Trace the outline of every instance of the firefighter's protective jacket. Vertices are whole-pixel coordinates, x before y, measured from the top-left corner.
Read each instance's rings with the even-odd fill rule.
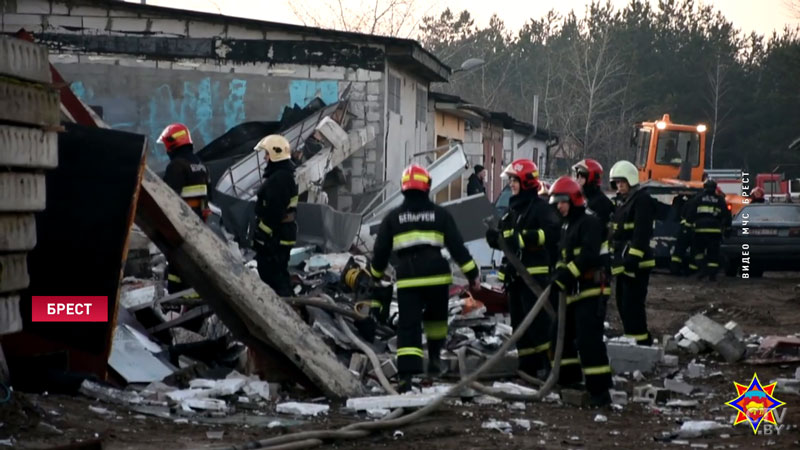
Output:
[[[556,276],[554,281],[567,295],[567,304],[588,298],[611,294],[601,255],[601,245],[604,240],[602,233],[603,226],[596,216],[588,214],[581,208],[572,207],[569,215],[564,221],[562,225],[561,237],[559,241],[559,259],[556,265]]]
[[[194,153],[191,146],[184,146],[176,149],[170,154],[170,161],[166,168],[164,180],[175,192],[179,194],[194,211],[201,217],[208,204],[210,189],[210,178],[206,167]]]
[[[708,192],[704,192],[694,197],[687,205],[686,221],[688,226],[696,233],[701,234],[710,233],[721,234],[724,228],[730,226],[731,222],[731,214],[723,197],[713,192]]]
[[[474,280],[479,274],[478,268],[465,246],[461,235],[452,216],[443,208],[433,203],[423,191],[407,191],[402,205],[392,211],[382,220],[376,238],[370,271],[373,278],[381,278],[389,262],[390,257],[393,253],[396,257],[393,263],[396,271],[397,289],[451,284],[452,276],[448,262],[440,252],[445,247],[470,281]]]
[[[294,179],[295,167],[291,159],[277,162],[270,162],[264,173],[263,183],[258,192],[255,213],[257,221],[254,239],[254,247],[256,251],[271,249],[275,245],[293,246],[296,242],[297,228],[295,218],[298,199],[298,187]]]
[[[618,275],[623,273],[628,276],[635,276],[635,272],[639,270],[649,270],[655,267],[655,261],[650,243],[653,233],[656,208],[655,200],[645,191],[637,187],[632,190],[625,198],[619,198],[611,225],[613,254],[612,269],[612,275]]]
[[[520,259],[530,275],[546,275],[550,273],[550,267],[554,260],[551,256],[556,254],[559,234],[559,221],[554,209],[549,205],[532,190],[525,190],[512,197],[509,202],[509,210],[500,221],[499,230],[508,246]],[[504,258],[503,265],[498,273],[499,281],[511,281],[517,272],[510,263]],[[499,245],[487,236],[488,243],[492,248],[499,249]]]
[[[601,250],[601,254],[608,255],[610,247],[608,240],[609,236],[609,224],[612,218],[614,211],[614,204],[602,191],[599,187],[592,185],[584,187],[584,191],[587,201],[588,210],[598,218],[602,228],[601,237],[602,237]]]

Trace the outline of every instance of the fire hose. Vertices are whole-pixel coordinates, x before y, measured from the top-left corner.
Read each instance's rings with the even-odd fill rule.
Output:
[[[366,421],[350,424],[337,430],[320,430],[299,432],[227,447],[223,450],[267,449],[272,450],[283,450],[312,448],[323,444],[323,440],[338,439],[353,439],[363,437],[373,431],[404,426],[433,412],[441,406],[447,397],[459,394],[465,388],[481,385],[476,383],[478,378],[498,363],[512,345],[518,341],[544,307],[549,304],[550,286],[542,291],[534,305],[507,341],[487,360],[474,372],[461,378],[459,382],[427,405],[407,415],[403,415],[403,409],[396,409],[382,419],[375,421]],[[544,398],[552,388],[557,380],[559,371],[564,338],[566,306],[566,296],[562,293],[559,297],[559,320],[555,359],[548,379],[537,393],[529,396],[496,391],[491,389],[492,395],[530,400],[538,400]],[[379,378],[382,370],[373,351],[369,349],[368,356]],[[516,256],[507,251],[507,247],[500,236],[501,247],[509,260],[521,264]],[[359,348],[369,348],[360,339],[350,337]],[[526,280],[527,271],[523,271],[523,279],[532,290],[530,282],[534,284],[532,279]],[[382,385],[389,382],[385,378],[380,381]],[[340,316],[340,326],[346,325]],[[394,391],[393,387],[389,392]]]

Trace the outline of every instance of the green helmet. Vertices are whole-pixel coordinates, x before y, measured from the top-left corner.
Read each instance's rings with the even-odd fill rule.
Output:
[[[622,159],[613,165],[610,171],[609,178],[612,189],[616,189],[615,179],[625,179],[629,185],[633,187],[639,184],[639,176],[638,171],[634,165],[630,162]]]

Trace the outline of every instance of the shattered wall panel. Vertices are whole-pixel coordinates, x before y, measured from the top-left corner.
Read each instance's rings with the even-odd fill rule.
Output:
[[[121,132],[67,124],[65,133],[59,133],[59,168],[46,173],[47,193],[46,210],[36,216],[37,246],[28,256],[29,288],[22,292],[20,310],[24,321],[22,333],[10,336],[2,342],[9,356],[32,355],[69,349],[71,369],[94,373],[104,378],[109,352],[121,274],[127,251],[127,240],[133,217],[141,172],[144,167],[144,136]],[[31,299],[33,295],[74,296],[108,296],[108,322],[86,323],[31,323]]]
[[[297,238],[298,245],[318,245],[326,252],[343,252],[348,251],[353,243],[361,225],[361,216],[357,214],[351,214],[339,212],[326,205],[303,203],[299,203],[297,210],[298,233]]]

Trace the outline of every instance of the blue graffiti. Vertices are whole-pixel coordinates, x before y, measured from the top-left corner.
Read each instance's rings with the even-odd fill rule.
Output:
[[[247,88],[247,84],[246,80],[235,79],[230,81],[229,86],[229,94],[224,103],[224,122],[226,131],[245,121],[245,116],[244,101]]]
[[[316,97],[320,97],[322,101],[329,105],[338,101],[338,82],[334,80],[315,81],[311,80],[291,80],[289,86],[289,106],[295,106],[303,107]]]

